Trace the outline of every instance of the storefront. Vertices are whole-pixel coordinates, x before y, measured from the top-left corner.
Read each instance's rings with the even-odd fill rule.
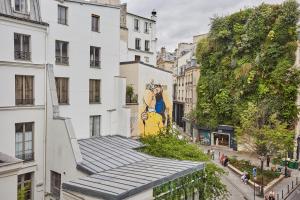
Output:
[[[232,126],[224,125],[220,125],[217,130],[216,132],[212,132],[211,135],[211,145],[228,147],[236,151],[237,149],[237,145],[235,136],[234,129]]]

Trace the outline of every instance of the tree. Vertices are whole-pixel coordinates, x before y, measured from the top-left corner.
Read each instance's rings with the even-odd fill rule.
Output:
[[[200,180],[196,185],[190,186],[188,187],[195,187],[201,194],[201,200],[212,200],[221,198],[225,200],[228,199],[229,194],[227,190],[225,185],[222,183],[220,178],[225,172],[224,170],[218,167],[210,161],[210,158],[205,154],[195,145],[190,143],[185,139],[179,140],[179,133],[175,130],[169,127],[168,128],[161,130],[158,135],[149,135],[140,139],[146,145],[140,150],[143,152],[149,154],[153,156],[181,160],[188,160],[202,162],[206,162],[204,173],[198,173]],[[176,199],[175,197],[169,199]]]

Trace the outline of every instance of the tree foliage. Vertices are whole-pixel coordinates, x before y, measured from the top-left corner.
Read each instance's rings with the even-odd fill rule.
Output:
[[[189,186],[188,190],[190,190],[194,187],[201,192],[201,200],[209,200],[218,199],[218,197],[222,197],[222,199],[226,200],[228,196],[228,192],[225,185],[221,182],[220,177],[225,173],[224,170],[211,163],[209,157],[205,154],[195,145],[190,143],[185,139],[179,139],[179,135],[178,132],[170,128],[166,128],[157,135],[151,135],[141,138],[141,141],[146,145],[141,150],[142,152],[158,157],[168,158],[180,160],[186,160],[202,162],[206,162],[204,173],[198,173],[199,179],[202,181],[195,181],[195,185],[188,184]],[[177,199],[178,194],[174,194],[175,196],[169,199]]]
[[[297,40],[296,25],[299,18],[298,3],[294,0],[289,0],[280,5],[271,5],[263,4],[258,7],[246,9],[228,16],[222,17],[213,17],[211,27],[208,37],[200,41],[197,47],[197,57],[198,61],[201,65],[201,76],[198,83],[197,122],[200,125],[205,127],[214,128],[219,124],[227,124],[236,126],[240,126],[243,112],[249,104],[258,105],[258,102],[264,102],[268,108],[268,112],[266,118],[268,122],[271,115],[275,114],[280,123],[286,124],[289,129],[293,129],[297,120],[298,109],[296,105],[297,89],[300,82],[299,71],[293,67],[295,60],[295,53],[297,46]]]

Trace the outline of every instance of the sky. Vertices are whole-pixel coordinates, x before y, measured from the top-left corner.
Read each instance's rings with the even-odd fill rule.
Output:
[[[157,51],[163,46],[166,47],[168,51],[173,51],[179,42],[192,42],[192,36],[206,33],[209,31],[210,19],[215,16],[225,16],[240,10],[240,9],[252,7],[259,5],[264,2],[274,4],[282,3],[284,0],[121,0],[122,3],[127,3],[128,8],[128,12],[140,15],[146,17],[150,17],[153,9],[157,10],[157,34],[158,40]],[[300,2],[300,0],[296,1]]]

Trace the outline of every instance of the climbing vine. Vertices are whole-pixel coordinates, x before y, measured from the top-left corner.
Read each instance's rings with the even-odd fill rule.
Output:
[[[248,109],[248,104],[253,104],[257,105],[262,101],[267,109],[266,118],[276,114],[280,122],[288,124],[288,129],[293,129],[297,120],[298,109],[296,105],[297,91],[300,81],[299,71],[293,66],[295,62],[295,54],[297,47],[297,24],[299,17],[298,3],[294,0],[289,0],[279,5],[273,5],[263,4],[255,8],[249,8],[225,17],[215,17],[212,21],[211,28],[207,38],[200,41],[197,48],[197,57],[198,61],[201,65],[201,76],[199,80],[197,89],[198,99],[196,113],[197,124],[205,127],[214,128],[219,124],[227,124],[236,126],[240,126],[240,118],[242,111]]]

